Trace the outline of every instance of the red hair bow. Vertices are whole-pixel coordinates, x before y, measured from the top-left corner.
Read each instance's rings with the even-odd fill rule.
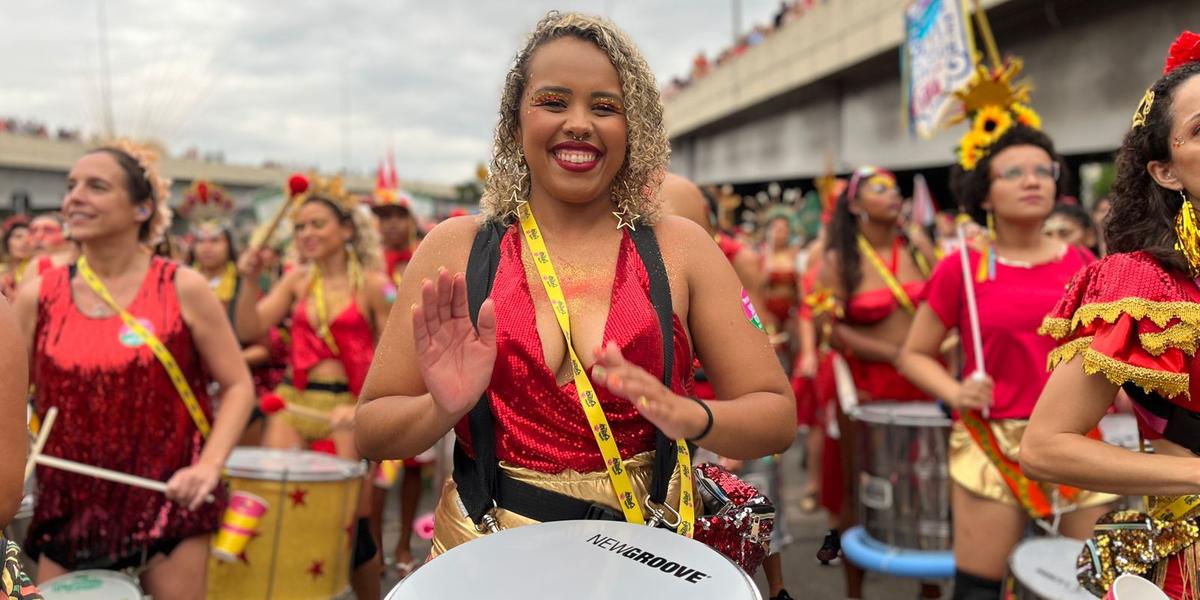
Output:
[[[1189,31],[1184,31],[1175,41],[1170,48],[1164,67],[1164,76],[1185,65],[1192,62],[1200,61],[1200,35]]]

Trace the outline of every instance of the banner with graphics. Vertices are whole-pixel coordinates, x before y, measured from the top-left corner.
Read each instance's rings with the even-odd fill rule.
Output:
[[[967,83],[973,72],[975,51],[966,0],[915,0],[905,11],[906,41],[901,50],[902,54],[904,104],[909,131],[926,139],[931,138],[961,106],[954,101],[953,93]]]

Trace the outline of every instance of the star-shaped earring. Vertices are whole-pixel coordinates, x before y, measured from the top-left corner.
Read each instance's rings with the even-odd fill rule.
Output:
[[[619,230],[624,227],[628,227],[632,231],[636,231],[636,227],[635,222],[640,216],[634,213],[625,205],[619,212],[611,212],[618,220],[617,229]]]

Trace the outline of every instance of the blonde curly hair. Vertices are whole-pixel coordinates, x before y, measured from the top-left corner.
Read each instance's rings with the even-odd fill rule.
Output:
[[[522,49],[516,54],[513,65],[507,75],[502,95],[499,121],[495,129],[492,160],[481,203],[481,211],[485,221],[502,221],[514,217],[519,202],[528,198],[530,193],[530,176],[517,133],[522,99],[527,82],[529,62],[534,52],[544,44],[565,37],[573,37],[590,42],[606,53],[620,78],[627,119],[627,148],[622,166],[615,176],[610,187],[611,199],[618,208],[637,215],[636,223],[651,225],[660,217],[661,205],[657,192],[665,175],[670,153],[668,140],[663,123],[663,107],[654,75],[639,51],[627,35],[606,19],[574,13],[550,11],[536,26]]]
[[[149,146],[126,139],[117,139],[91,150],[87,154],[104,153],[112,157],[127,175],[127,189],[133,204],[149,203],[152,211],[150,218],[143,223],[139,231],[139,240],[154,247],[162,241],[173,220],[173,211],[169,204],[171,189],[171,180],[162,176],[159,167],[159,153]]]

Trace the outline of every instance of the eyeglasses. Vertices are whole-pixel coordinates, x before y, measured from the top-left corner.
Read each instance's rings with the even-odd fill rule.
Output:
[[[1056,162],[1054,163],[1037,165],[1032,168],[1032,173],[1036,179],[1043,181],[1057,181],[1061,173],[1061,165]],[[1012,183],[1017,183],[1024,180],[1030,172],[1026,167],[1015,166],[1002,171],[995,179],[1006,181]]]

